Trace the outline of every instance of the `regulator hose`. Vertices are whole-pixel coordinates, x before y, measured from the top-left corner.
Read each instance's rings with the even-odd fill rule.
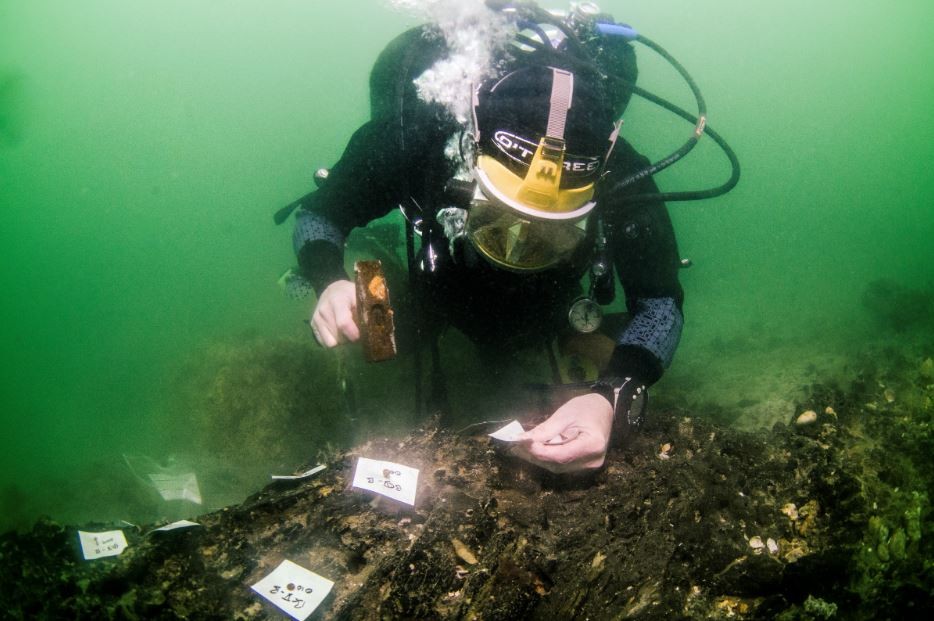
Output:
[[[728,180],[722,184],[713,188],[698,190],[638,194],[625,197],[624,202],[629,203],[687,201],[707,199],[717,197],[725,194],[732,190],[738,183],[740,178],[740,164],[737,156],[726,140],[709,125],[705,125],[704,134],[708,135],[720,148],[728,159],[731,166],[731,174]],[[633,85],[633,93],[671,112],[692,123],[696,120],[692,114],[672,103],[639,87]],[[602,191],[618,191],[636,180],[627,178]],[[666,158],[663,162],[671,158],[674,154]],[[652,174],[663,168],[658,168]]]

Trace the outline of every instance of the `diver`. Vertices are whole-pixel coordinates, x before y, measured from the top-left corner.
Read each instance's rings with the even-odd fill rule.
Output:
[[[540,344],[572,329],[586,334],[599,328],[600,306],[612,300],[616,277],[624,290],[629,319],[616,333],[597,380],[587,383],[587,390],[563,403],[543,423],[524,433],[515,450],[521,457],[557,473],[601,468],[614,427],[624,431],[641,423],[641,411],[633,406],[671,363],[682,333],[684,296],[678,275],[682,264],[664,198],[650,175],[677,159],[655,166],[620,136],[621,116],[636,89],[636,59],[630,36],[613,36],[614,21],[590,2],[572,6],[572,12],[558,17],[529,3],[486,2],[493,17],[512,20],[516,34],[508,44],[488,51],[494,59],[484,80],[463,87],[466,115],[419,93],[418,81],[447,59],[452,50],[442,34],[429,24],[398,35],[380,54],[370,76],[371,119],[357,130],[319,188],[279,212],[278,221],[297,208],[293,241],[301,278],[318,296],[309,322],[318,342],[329,349],[361,338],[355,314],[355,287],[344,270],[344,244],[349,232],[401,207],[410,227],[410,272],[417,286],[418,320],[427,335],[452,325],[480,346],[502,350]],[[421,238],[419,250],[412,250],[411,232]]]

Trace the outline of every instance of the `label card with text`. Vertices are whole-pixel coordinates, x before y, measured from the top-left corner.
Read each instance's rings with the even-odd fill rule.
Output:
[[[525,432],[521,424],[516,420],[515,420],[498,430],[489,434],[489,436],[502,441],[511,442],[517,441],[517,436]]]
[[[78,530],[79,540],[84,558],[88,560],[120,555],[125,550],[128,545],[124,534],[122,530],[118,530],[101,532],[87,532]]]
[[[359,457],[357,463],[352,484],[353,487],[372,491],[410,505],[414,505],[419,470],[417,469],[391,462]]]
[[[284,560],[274,571],[250,588],[295,619],[303,621],[318,607],[328,594],[333,586],[333,582],[288,560]]]

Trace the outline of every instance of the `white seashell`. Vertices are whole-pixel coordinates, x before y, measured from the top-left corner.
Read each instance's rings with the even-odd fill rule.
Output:
[[[766,542],[767,547],[770,554],[775,555],[779,553],[779,547],[773,538],[768,538]]]
[[[817,418],[817,413],[813,410],[807,410],[798,416],[796,420],[796,425],[805,425],[810,424],[816,422]]]

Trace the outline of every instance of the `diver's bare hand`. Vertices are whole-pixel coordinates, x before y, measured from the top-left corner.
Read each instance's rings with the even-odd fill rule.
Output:
[[[311,327],[317,341],[323,346],[329,348],[335,347],[342,342],[356,342],[360,336],[360,332],[355,320],[356,314],[356,293],[355,284],[348,280],[339,280],[329,285],[321,294],[314,309],[310,322]]]
[[[597,394],[589,394],[571,398],[543,423],[519,436],[514,452],[520,457],[532,463],[556,473],[569,472],[598,468],[603,465],[610,437],[614,415],[612,407],[606,398]]]

